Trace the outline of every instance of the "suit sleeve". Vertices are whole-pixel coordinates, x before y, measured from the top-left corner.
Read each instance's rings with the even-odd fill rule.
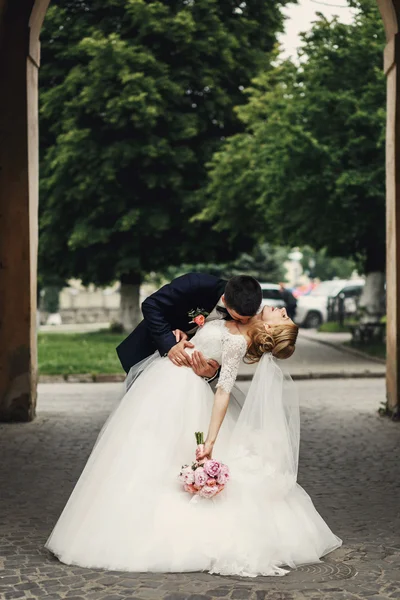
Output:
[[[162,357],[177,343],[171,330],[171,326],[166,317],[166,312],[172,308],[181,305],[185,298],[196,291],[194,285],[195,281],[191,274],[187,274],[175,279],[171,283],[164,286],[145,300],[142,305],[142,312],[148,328],[155,344]]]

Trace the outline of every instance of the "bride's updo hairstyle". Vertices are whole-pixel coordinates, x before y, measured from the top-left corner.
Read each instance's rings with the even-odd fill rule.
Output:
[[[258,362],[265,353],[272,353],[273,356],[279,359],[287,359],[294,353],[296,340],[298,335],[298,326],[293,323],[278,324],[274,325],[267,329],[264,323],[258,321],[251,326],[247,333],[251,340],[250,345],[245,356],[245,362],[252,364]]]

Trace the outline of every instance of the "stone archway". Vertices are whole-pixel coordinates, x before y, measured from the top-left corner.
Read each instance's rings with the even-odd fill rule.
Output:
[[[36,328],[36,279],[38,231],[37,220],[38,198],[38,71],[40,60],[39,33],[50,0],[0,0],[0,114],[0,421],[29,421],[35,417],[37,373]],[[400,47],[398,27],[398,17],[400,13],[400,0],[377,0],[385,26],[387,41],[384,62],[387,79],[387,201],[387,257],[388,337],[387,386],[389,408],[394,411],[399,407],[400,399],[400,90]]]
[[[36,281],[38,228],[37,223],[38,195],[38,72],[40,57],[39,33],[50,0],[0,0],[0,114],[0,420],[30,421],[35,415],[37,373],[36,338]]]
[[[384,54],[384,69],[387,76],[387,121],[386,144],[386,208],[387,230],[387,397],[389,410],[397,412],[400,400],[400,253],[400,84],[400,65],[398,19],[400,8],[400,0],[377,0],[384,24],[387,42]]]

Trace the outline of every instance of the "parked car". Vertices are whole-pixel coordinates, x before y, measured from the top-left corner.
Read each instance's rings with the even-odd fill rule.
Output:
[[[356,300],[361,294],[365,282],[361,279],[353,280],[335,280],[322,282],[315,287],[309,295],[301,296],[298,299],[296,315],[296,324],[309,328],[317,328],[328,319],[328,305],[329,299],[337,299],[340,293],[344,293],[344,308],[346,314],[352,314],[356,312],[357,306]]]
[[[285,303],[280,292],[280,286],[272,283],[261,283],[262,295],[262,306],[267,305],[281,308],[285,306]]]

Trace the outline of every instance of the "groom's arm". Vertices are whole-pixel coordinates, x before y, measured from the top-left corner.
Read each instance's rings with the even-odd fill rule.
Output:
[[[161,356],[167,354],[172,347],[176,345],[176,340],[171,330],[171,325],[166,317],[166,313],[182,304],[186,305],[186,298],[193,295],[193,291],[194,277],[190,274],[186,274],[176,279],[148,297],[142,304],[142,312],[148,328],[155,344]]]

